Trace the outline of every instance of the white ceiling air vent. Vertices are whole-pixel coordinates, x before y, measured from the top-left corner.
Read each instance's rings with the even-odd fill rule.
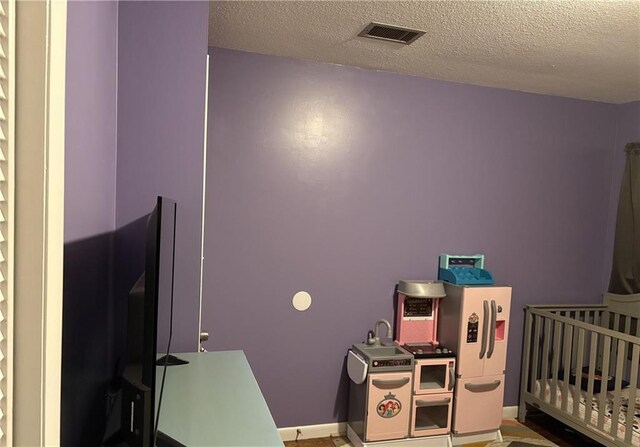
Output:
[[[423,35],[426,32],[417,30],[391,25],[372,22],[363,29],[357,36],[394,42],[404,44],[410,44]]]

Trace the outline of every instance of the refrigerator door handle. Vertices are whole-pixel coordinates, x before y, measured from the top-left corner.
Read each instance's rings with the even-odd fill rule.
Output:
[[[472,392],[481,392],[490,391],[496,389],[501,383],[500,379],[495,381],[486,383],[478,383],[480,384],[469,383],[465,384],[465,389],[466,389]]]
[[[453,366],[449,366],[449,378],[448,391],[452,391],[455,385],[455,375],[454,368]]]
[[[487,337],[489,321],[488,315],[489,313],[489,305],[487,300],[483,300],[483,308],[484,312],[483,317],[483,325],[481,351],[479,356],[480,360],[484,358],[487,348]]]
[[[495,345],[496,326],[497,322],[497,305],[495,300],[491,300],[491,317],[490,330],[491,330],[489,338],[489,349],[487,354],[487,358],[491,358],[494,351]]]

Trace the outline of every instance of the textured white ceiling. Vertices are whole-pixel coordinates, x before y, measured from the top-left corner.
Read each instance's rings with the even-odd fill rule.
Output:
[[[624,103],[640,99],[640,0],[616,1],[580,1],[574,0],[540,1],[211,1],[210,7],[209,45],[219,47],[382,70],[457,82],[614,103]],[[358,33],[372,21],[425,30],[426,34],[409,46],[357,37]]]

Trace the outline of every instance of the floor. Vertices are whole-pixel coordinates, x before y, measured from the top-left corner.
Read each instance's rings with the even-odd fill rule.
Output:
[[[529,428],[560,447],[598,447],[602,445],[591,440],[574,431],[552,418],[541,412],[530,412],[527,416],[527,420],[525,424]],[[328,438],[322,438],[294,441],[285,442],[285,447],[343,447],[350,446],[345,438]]]
[[[573,447],[577,446],[586,447],[599,447],[602,445],[577,432],[551,417],[542,412],[530,410],[527,415],[525,425],[561,447]]]
[[[286,447],[336,447],[336,444],[332,438],[317,438],[313,439],[294,441],[289,441],[284,443]]]

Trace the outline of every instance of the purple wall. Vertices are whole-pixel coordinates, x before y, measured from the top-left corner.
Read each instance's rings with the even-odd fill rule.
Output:
[[[118,84],[118,142],[116,212],[118,273],[127,280],[116,286],[119,304],[117,312],[121,316],[127,291],[144,268],[139,246],[133,247],[127,242],[131,234],[124,234],[125,229],[140,228],[135,222],[153,210],[158,194],[178,200],[177,218],[175,292],[176,305],[174,315],[178,325],[174,328],[172,349],[195,351],[198,345],[199,290],[202,205],[202,181],[205,75],[206,71],[208,2],[121,2],[119,7]]]
[[[104,397],[107,384],[113,375],[111,348],[112,326],[109,318],[111,310],[111,278],[112,232],[115,227],[116,105],[117,37],[117,2],[68,2],[67,26],[66,103],[65,206],[64,291],[62,360],[61,444],[67,446],[98,445],[104,431],[105,405]]]
[[[613,253],[613,247],[619,195],[625,161],[624,152],[624,148],[627,143],[640,141],[640,101],[624,104],[617,107],[617,127],[614,148],[614,159],[612,167],[612,179],[608,212],[607,233],[604,258],[605,263],[603,270],[602,286],[603,290],[607,290],[609,283],[611,272]]]
[[[435,278],[439,253],[485,253],[487,266],[499,282],[514,286],[505,405],[517,405],[524,304],[540,303],[595,303],[600,299],[617,106],[591,102],[450,83],[388,73],[212,48],[207,169],[203,327],[212,333],[208,349],[244,349],[279,427],[346,420],[348,386],[343,360],[350,344],[361,341],[378,318],[391,319],[394,284],[402,278]],[[302,314],[291,307],[291,297],[299,290],[307,290],[314,300],[310,309]]]
[[[115,227],[116,115],[117,33],[117,2],[84,2],[70,2],[68,13],[66,104],[65,195],[65,224],[64,235],[66,243],[113,231]]]

